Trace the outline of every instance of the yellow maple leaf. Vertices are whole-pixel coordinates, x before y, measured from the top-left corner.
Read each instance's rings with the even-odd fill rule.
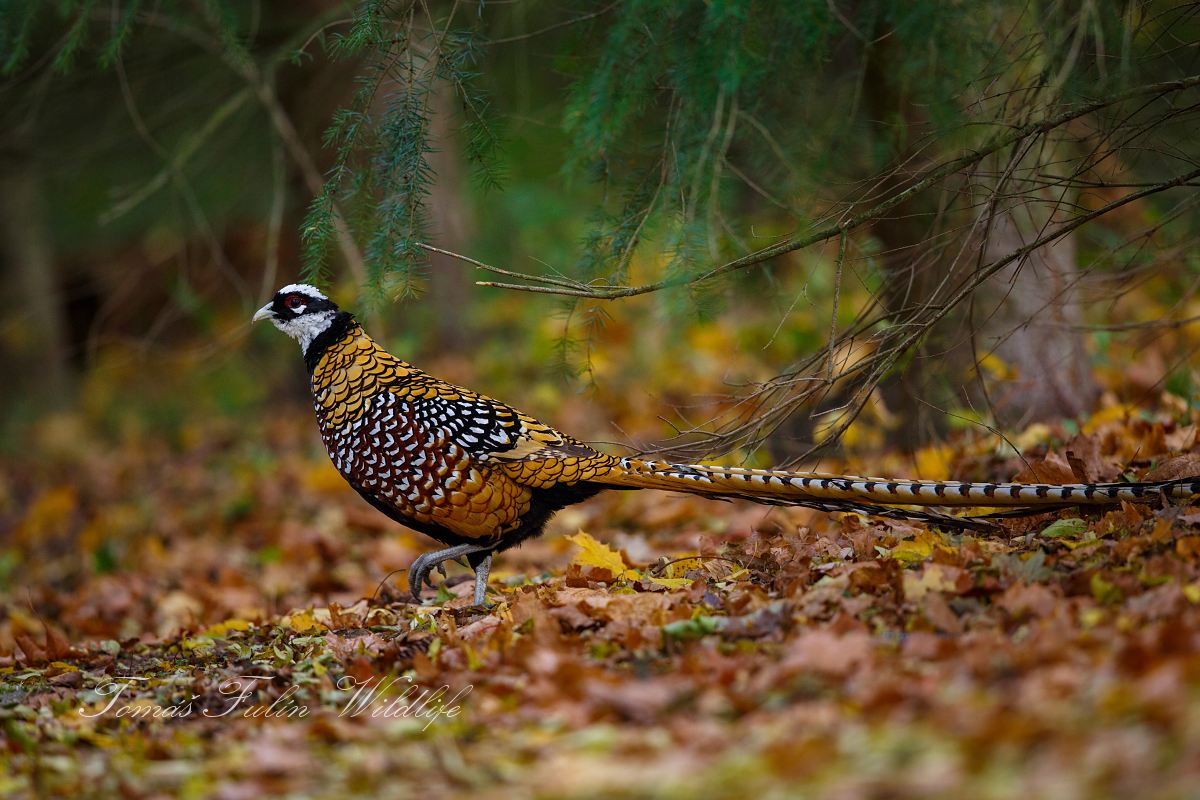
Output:
[[[903,584],[905,597],[910,600],[919,600],[931,591],[942,592],[955,592],[960,571],[940,564],[933,563],[925,566],[920,572],[915,571],[906,571],[903,575]]]
[[[693,580],[685,578],[669,578],[649,577],[648,580],[652,583],[673,590],[688,588],[692,585]]]
[[[249,621],[237,618],[233,618],[210,626],[199,635],[214,638],[223,638],[229,631],[245,631],[250,629],[252,625]]]
[[[1107,423],[1114,422],[1123,422],[1136,414],[1138,410],[1135,405],[1118,403],[1106,407],[1095,413],[1080,427],[1084,433],[1093,433]]]
[[[901,542],[891,549],[890,556],[905,566],[910,566],[919,563],[932,556],[935,548],[947,549],[938,535],[930,532],[920,532],[913,538]]]
[[[701,558],[695,557],[689,557],[669,562],[663,571],[664,578],[675,579],[680,579],[685,578],[688,571],[704,569],[704,562]]]
[[[636,579],[639,575],[637,571],[627,568],[620,553],[606,544],[595,539],[587,533],[581,530],[576,535],[564,537],[578,546],[581,550],[572,558],[572,563],[582,567],[594,567],[608,570],[615,578]]]
[[[296,610],[281,618],[279,624],[296,632],[303,633],[328,629],[329,625],[317,618],[322,610],[328,615],[327,609],[307,609],[303,610]]]

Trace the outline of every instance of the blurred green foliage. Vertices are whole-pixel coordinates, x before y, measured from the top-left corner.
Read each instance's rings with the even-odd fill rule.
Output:
[[[885,188],[887,175],[976,148],[1015,122],[1134,86],[1195,73],[1196,55],[1172,43],[1195,39],[1197,21],[1168,3],[978,2],[694,0],[558,3],[266,2],[23,1],[0,9],[4,147],[37,169],[84,407],[112,427],[126,405],[145,407],[144,420],[175,426],[192,413],[228,414],[304,394],[280,342],[265,330],[245,342],[244,318],[275,286],[303,275],[326,282],[347,305],[370,311],[398,353],[442,363],[452,376],[518,400],[526,393],[543,403],[574,375],[608,404],[636,391],[711,411],[726,400],[696,401],[690,393],[730,394],[738,383],[764,381],[829,344],[834,247],[811,247],[726,278],[617,305],[474,288],[465,282],[486,275],[465,264],[442,264],[462,289],[451,302],[432,291],[424,242],[440,242],[445,208],[464,209],[473,218],[456,249],[489,264],[610,286],[695,274],[771,242],[840,219]],[[852,237],[834,330],[850,329],[887,287],[892,244],[866,229]],[[1166,179],[1193,150],[1186,107],[1115,157],[1125,181]],[[915,240],[948,236],[969,222],[973,175],[900,211]],[[1079,260],[1110,270],[1155,266],[1153,248],[1126,248],[1133,222],[1083,228]],[[1134,223],[1162,223],[1171,244],[1185,243],[1197,228],[1196,211],[1145,203]],[[432,333],[449,318],[471,333],[465,364]],[[1165,306],[1188,291],[1181,271],[1171,268],[1155,284]],[[691,375],[709,337],[730,364]],[[20,349],[20,307],[5,311],[0,339]],[[439,185],[438,156],[460,162],[469,181]],[[11,421],[36,417],[43,407],[31,395]],[[1122,121],[1116,111],[1089,120],[1097,131]],[[1191,385],[1185,368],[1168,379],[1179,392]]]

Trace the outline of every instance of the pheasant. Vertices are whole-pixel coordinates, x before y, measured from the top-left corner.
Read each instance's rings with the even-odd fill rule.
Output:
[[[435,568],[445,574],[443,563],[464,558],[475,574],[474,604],[483,604],[493,555],[540,534],[554,512],[608,489],[659,489],[705,496],[924,521],[958,529],[990,529],[993,519],[1065,508],[1191,497],[1200,493],[1200,476],[1161,482],[1050,485],[889,479],[663,462],[605,454],[499,401],[440,380],[387,352],[368,336],[352,314],[342,310],[312,285],[290,284],[254,314],[253,321],[268,320],[299,343],[309,375],[314,409],[326,452],[341,475],[368,503],[389,517],[447,546],[416,558],[409,569],[409,588],[416,601]],[[984,516],[954,516],[911,506],[989,506],[1009,509]]]

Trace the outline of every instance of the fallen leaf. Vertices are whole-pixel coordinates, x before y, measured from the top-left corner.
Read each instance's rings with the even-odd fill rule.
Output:
[[[1014,482],[1023,483],[1046,483],[1057,484],[1078,482],[1075,472],[1065,457],[1051,450],[1042,460],[1032,462],[1013,478]]]
[[[564,537],[581,548],[574,556],[571,563],[583,567],[591,567],[606,570],[616,579],[635,579],[639,576],[638,572],[627,567],[620,553],[606,544],[595,539],[589,534],[581,530],[576,535]]]
[[[891,549],[889,556],[907,567],[921,562],[931,557],[936,549],[940,548],[949,551],[938,534],[927,531],[922,531],[912,538],[901,542]]]
[[[325,630],[329,627],[317,619],[314,609],[305,609],[291,612],[280,619],[280,625],[293,631],[300,633]]]
[[[1056,520],[1041,531],[1039,535],[1049,538],[1070,537],[1078,536],[1087,530],[1087,524],[1084,520],[1077,518],[1069,518]]]
[[[903,582],[905,598],[912,601],[922,600],[928,592],[944,592],[959,593],[959,582],[966,574],[965,570],[959,568],[937,563],[926,564],[921,571],[905,571],[903,575]]]
[[[1036,583],[1018,583],[1011,586],[996,600],[996,604],[1007,611],[1013,616],[1019,618],[1032,615],[1042,617],[1050,614],[1060,599],[1059,595],[1052,589],[1044,584]]]
[[[222,638],[231,631],[244,631],[249,630],[253,624],[246,620],[234,618],[208,627],[199,635],[214,638]]]

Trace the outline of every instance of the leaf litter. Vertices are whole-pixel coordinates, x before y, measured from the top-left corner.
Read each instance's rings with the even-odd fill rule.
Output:
[[[4,467],[0,521],[12,532],[0,557],[5,615],[0,625],[0,794],[255,797],[267,794],[325,797],[378,794],[491,797],[699,796],[980,797],[1185,797],[1200,784],[1200,513],[1183,506],[1124,506],[1092,515],[1069,511],[1007,522],[996,536],[950,533],[915,524],[641,493],[613,493],[562,514],[545,537],[497,558],[487,610],[468,607],[469,576],[454,568],[436,600],[414,605],[400,574],[376,590],[384,574],[406,567],[429,543],[374,514],[333,476],[300,414],[275,419],[228,449],[134,441]],[[1161,478],[1195,472],[1200,459],[1193,421],[1121,412],[1098,413],[1075,435],[1041,425],[1021,465],[964,436],[927,457],[970,478],[1110,479],[1124,473]]]

